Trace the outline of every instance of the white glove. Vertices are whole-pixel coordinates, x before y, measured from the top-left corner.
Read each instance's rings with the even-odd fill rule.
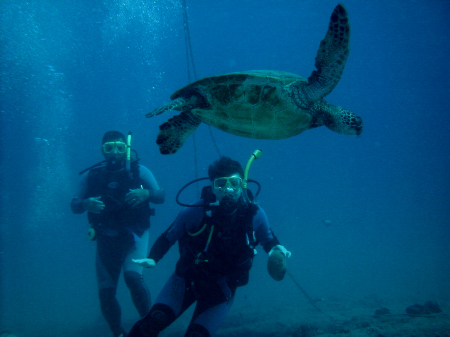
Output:
[[[143,259],[132,259],[132,262],[146,268],[153,268],[156,266],[156,262],[152,259],[145,258]]]
[[[271,249],[268,255],[269,255],[270,258],[270,256],[275,249],[280,251],[286,256],[284,257],[290,258],[291,256],[291,252],[287,250],[284,246],[280,245],[277,245]]]

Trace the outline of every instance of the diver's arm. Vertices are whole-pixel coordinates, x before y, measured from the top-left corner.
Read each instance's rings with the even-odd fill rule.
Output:
[[[159,188],[156,190],[148,190],[149,192],[149,201],[155,204],[160,204],[164,203],[165,199],[165,192],[163,189]]]
[[[171,229],[169,228],[157,239],[153,245],[147,258],[139,259],[132,259],[132,263],[133,262],[143,267],[148,268],[154,268],[159,260],[163,258],[164,255],[168,252],[172,245],[166,237],[167,231]]]
[[[273,239],[272,239],[262,246],[265,252],[269,254],[273,248],[280,244],[280,243],[277,237],[276,238],[274,234],[271,230],[273,237]]]
[[[286,257],[290,257],[291,253],[285,249],[285,247],[281,245],[279,241],[270,228],[267,217],[264,211],[259,207],[257,214],[253,217],[253,226],[257,240],[260,242],[266,252],[269,256],[267,267],[269,274],[274,280],[279,281],[283,280],[286,273]]]
[[[71,202],[70,205],[71,209],[74,214],[80,214],[84,212],[85,210],[83,206],[83,200],[77,197],[74,197]]]
[[[176,221],[164,232],[163,232],[153,245],[150,250],[150,252],[147,258],[139,259],[132,259],[133,262],[143,267],[148,268],[154,268],[159,260],[161,260],[164,256],[170,249],[174,242],[170,242],[167,237],[168,232],[176,225]]]
[[[271,229],[269,225],[268,219],[266,214],[264,210],[260,207],[258,207],[258,211],[253,218],[253,228],[255,232],[255,236],[258,241],[261,245],[266,253],[270,252],[272,248],[280,244],[279,240],[277,238]]]
[[[105,205],[101,200],[101,196],[93,197],[86,198],[88,187],[88,178],[89,172],[86,172],[81,178],[77,194],[71,201],[71,208],[72,212],[76,214],[80,214],[86,211],[93,213],[100,213],[104,209]]]
[[[203,217],[203,207],[185,207],[179,214],[175,220],[172,224],[155,242],[150,251],[148,258],[155,260],[156,263],[165,255],[173,244],[177,241],[187,232],[189,232],[197,227],[200,223]]]
[[[88,176],[88,172],[87,172],[82,175],[78,188],[78,190],[75,196],[72,200],[70,205],[71,209],[74,214],[80,214],[86,211],[86,209],[84,206],[83,202],[86,196],[87,191],[88,187],[87,184]]]
[[[258,211],[253,220],[253,224],[255,232],[256,237],[263,247],[266,253],[270,255],[274,250],[278,250],[282,252],[286,257],[290,257],[291,253],[283,246],[281,244],[268,224],[268,220],[266,215],[262,208],[259,208]]]
[[[148,258],[154,260],[155,262],[156,263],[164,257],[164,256],[170,249],[173,244],[167,239],[166,235],[167,231],[166,231],[157,239],[151,248],[149,253]]]
[[[151,202],[155,204],[160,204],[164,203],[165,199],[165,194],[164,190],[160,188],[152,172],[146,167],[142,165],[139,165],[140,179],[142,181],[142,185],[144,189],[148,190],[149,194],[148,199]]]

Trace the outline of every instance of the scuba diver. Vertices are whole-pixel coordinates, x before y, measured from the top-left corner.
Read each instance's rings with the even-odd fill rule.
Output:
[[[91,226],[88,232],[88,237],[97,242],[96,258],[95,262],[100,303],[102,313],[115,337],[125,337],[126,334],[121,325],[121,310],[116,297],[116,291],[119,277],[122,269],[125,282],[130,291],[133,302],[140,316],[144,317],[149,311],[151,305],[150,300],[150,294],[144,282],[142,274],[144,268],[132,262],[133,258],[141,257],[148,252],[150,217],[154,212],[148,203],[163,204],[165,197],[165,192],[159,186],[151,171],[138,163],[138,158],[131,160],[131,132],[126,139],[123,134],[117,131],[108,131],[103,135],[101,151],[105,160],[81,172],[82,176],[76,196],[71,201],[72,213],[79,214],[87,211],[88,219]]]
[[[270,228],[266,214],[262,208],[250,200],[250,194],[246,187],[249,163],[244,171],[240,163],[228,157],[222,157],[209,166],[208,172],[209,178],[200,178],[184,186],[178,194],[177,199],[183,189],[192,183],[204,179],[209,179],[212,185],[203,187],[201,199],[189,205],[179,204],[186,206],[171,225],[154,243],[147,258],[133,260],[136,264],[153,269],[176,241],[178,241],[180,256],[174,272],[168,280],[157,298],[149,313],[135,324],[127,337],[154,337],[176,320],[187,309],[197,301],[193,316],[184,336],[191,337],[212,337],[222,323],[232,305],[237,287],[247,285],[249,278],[249,273],[256,252],[255,248],[259,243],[269,255],[268,266],[269,274],[276,280],[282,280],[286,272],[286,258],[291,255],[280,243]]]

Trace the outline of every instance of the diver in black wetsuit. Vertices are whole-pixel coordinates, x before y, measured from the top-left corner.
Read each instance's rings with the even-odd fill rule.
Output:
[[[247,284],[253,259],[256,253],[255,248],[259,242],[269,255],[268,269],[272,277],[277,280],[282,280],[286,272],[285,258],[291,254],[279,242],[270,228],[264,210],[244,197],[243,188],[244,171],[239,163],[227,157],[222,157],[208,168],[211,186],[206,187],[201,200],[183,209],[172,225],[157,239],[146,259],[132,260],[140,265],[151,268],[165,255],[173,244],[178,240],[180,255],[175,271],[158,296],[151,310],[144,318],[137,322],[129,333],[129,337],[156,336],[179,317],[189,307],[197,301],[193,316],[185,335],[189,337],[208,337],[213,335],[222,323],[232,305],[237,287]]]
[[[97,282],[102,313],[114,335],[118,337],[126,337],[121,325],[121,312],[119,304],[116,298],[116,290],[121,270],[123,270],[124,280],[131,293],[133,301],[141,317],[145,316],[150,308],[150,295],[142,276],[143,267],[132,262],[132,258],[144,257],[147,252],[148,246],[151,209],[148,203],[162,204],[165,198],[164,192],[158,185],[152,173],[144,166],[138,164],[137,160],[131,162],[130,153],[130,134],[127,143],[124,135],[117,131],[109,131],[104,134],[102,142],[102,153],[107,161],[93,167],[82,176],[78,191],[71,203],[73,213],[82,213],[88,210],[88,219],[91,226],[89,233],[91,239],[95,239],[97,243],[96,264]]]

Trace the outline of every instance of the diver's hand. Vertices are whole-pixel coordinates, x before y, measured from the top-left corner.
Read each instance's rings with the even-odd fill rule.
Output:
[[[268,271],[270,275],[274,280],[279,281],[283,280],[286,273],[286,257],[291,257],[291,252],[287,251],[285,247],[281,245],[277,245],[273,247],[269,253],[269,257],[267,267]]]
[[[152,259],[145,258],[143,259],[132,259],[132,262],[146,268],[153,268],[156,266],[156,262]]]
[[[280,245],[276,245],[276,246],[272,248],[268,255],[269,255],[270,257],[274,250],[282,251],[281,252],[286,256],[284,257],[290,258],[291,256],[291,252],[287,250],[284,246]]]
[[[84,199],[82,203],[84,209],[92,213],[100,213],[105,207],[104,203],[100,200],[102,198],[100,197],[89,197],[91,198]]]
[[[143,202],[147,201],[149,198],[150,194],[149,190],[145,189],[130,189],[130,192],[126,194],[125,199],[126,202],[133,207],[135,207]]]

